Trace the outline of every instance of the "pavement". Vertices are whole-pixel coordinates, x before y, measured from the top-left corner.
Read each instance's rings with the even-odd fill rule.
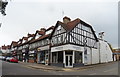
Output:
[[[99,67],[102,66],[100,67],[105,66],[109,64],[113,63],[115,62],[104,63],[98,64],[88,65],[80,67],[68,68],[66,68],[54,66],[47,65],[34,63],[28,63],[19,61],[19,64],[21,64],[27,67],[33,68],[36,69],[48,70],[55,71],[77,71],[86,69],[91,68]]]

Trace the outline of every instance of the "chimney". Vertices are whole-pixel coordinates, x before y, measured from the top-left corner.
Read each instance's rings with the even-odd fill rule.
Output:
[[[45,35],[46,29],[45,28],[41,28],[40,31],[41,31],[43,35]]]
[[[63,19],[63,23],[67,24],[67,23],[71,21],[72,20],[68,17],[66,15]]]
[[[47,30],[44,28],[39,29],[44,32]]]

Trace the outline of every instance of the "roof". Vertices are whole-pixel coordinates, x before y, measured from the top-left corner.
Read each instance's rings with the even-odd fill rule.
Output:
[[[29,34],[28,32],[28,39],[30,37],[34,37],[35,34]]]
[[[13,45],[13,47],[16,47],[18,44],[18,42],[14,41],[12,41],[11,46]]]
[[[37,30],[37,33],[40,35],[44,35],[45,33],[46,32],[42,31]]]
[[[43,39],[48,38],[50,37],[51,33],[45,35],[44,31],[38,31],[39,34],[42,34],[42,36],[40,36],[38,39],[35,39],[35,38],[31,40],[31,42],[30,43],[33,43]],[[54,26],[52,26],[47,29],[44,28],[41,28],[41,30],[43,29],[43,30],[45,30],[45,32],[47,31],[52,30],[54,29]],[[40,32],[42,32],[40,33]],[[43,33],[42,33],[43,32]],[[44,33],[44,34],[43,34]]]
[[[7,48],[5,45],[1,47],[1,49],[6,50]]]
[[[93,30],[92,26],[88,24],[81,20],[81,19],[78,18],[74,20],[69,22],[66,24],[60,21],[57,21],[57,22],[52,33],[51,34],[50,39],[52,37],[53,33],[54,33],[56,28],[60,25],[68,32],[69,32],[74,28],[80,23],[91,28],[92,31],[94,36],[95,36],[96,41],[98,41],[97,37],[94,30]]]
[[[25,40],[28,40],[28,37],[24,37],[21,39]]]
[[[32,40],[30,43],[32,43],[42,40],[46,38],[49,38],[50,34],[46,34],[48,35],[44,35],[40,37],[37,39]]]
[[[33,37],[34,37],[35,34],[29,34],[28,32],[28,37],[23,37],[24,40],[27,40],[23,43],[19,44],[20,45],[18,46],[27,44],[32,40],[28,40],[28,38]]]
[[[54,28],[54,26],[52,26],[47,29],[45,30],[47,31],[55,29]]]

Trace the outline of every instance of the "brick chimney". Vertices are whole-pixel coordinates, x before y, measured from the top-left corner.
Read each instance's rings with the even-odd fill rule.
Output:
[[[44,28],[39,29],[44,32],[47,30]]]
[[[67,24],[67,23],[71,21],[72,20],[68,17],[66,15],[63,19],[63,23]]]
[[[45,28],[41,28],[40,30],[40,34],[41,32],[44,36],[45,35],[46,29]]]

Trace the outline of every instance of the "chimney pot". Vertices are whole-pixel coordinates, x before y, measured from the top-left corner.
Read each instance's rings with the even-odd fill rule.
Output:
[[[71,21],[72,20],[68,17],[66,15],[63,19],[63,23],[67,24],[67,23]]]

